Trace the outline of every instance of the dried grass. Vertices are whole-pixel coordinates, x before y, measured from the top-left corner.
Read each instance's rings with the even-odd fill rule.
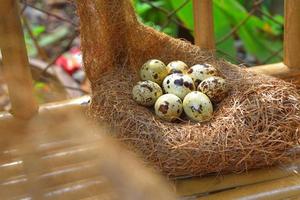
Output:
[[[152,164],[169,176],[196,175],[203,175],[209,173],[241,172],[250,169],[273,165],[293,160],[297,156],[292,149],[299,144],[300,112],[300,95],[294,85],[285,82],[271,77],[255,74],[224,61],[216,59],[211,52],[205,51],[184,41],[172,38],[142,25],[137,22],[129,0],[92,0],[87,2],[77,1],[78,9],[81,20],[81,33],[85,67],[89,78],[92,83],[93,96],[89,114],[100,122],[106,122],[118,132],[115,137],[127,144],[129,148],[140,153],[146,161]],[[181,60],[190,65],[207,62],[216,66],[223,76],[227,78],[231,89],[229,96],[215,107],[214,117],[209,123],[192,123],[188,121],[183,121],[179,123],[168,123],[156,118],[151,110],[136,104],[131,97],[131,91],[135,82],[139,80],[137,71],[144,62],[152,58],[157,58],[167,63],[173,60]]]

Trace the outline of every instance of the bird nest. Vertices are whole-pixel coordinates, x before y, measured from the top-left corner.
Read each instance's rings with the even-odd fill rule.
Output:
[[[84,55],[84,63],[88,77],[91,81],[93,94],[89,112],[92,117],[100,122],[105,122],[118,131],[114,136],[125,143],[131,149],[139,153],[150,164],[169,176],[200,175],[211,173],[239,172],[254,168],[264,167],[291,161],[297,156],[293,149],[299,144],[300,112],[300,96],[295,86],[291,84],[278,79],[253,73],[222,60],[216,59],[213,54],[187,42],[172,38],[142,25],[137,21],[129,0],[93,0],[86,2],[78,1],[78,12],[81,19],[82,48]],[[201,123],[195,123],[188,121],[173,123],[163,121],[155,117],[153,110],[138,105],[132,98],[131,92],[134,84],[139,80],[138,71],[143,63],[152,58],[159,59],[167,63],[173,60],[181,60],[190,65],[207,62],[215,66],[227,80],[230,87],[230,93],[222,102],[215,106],[214,116],[209,122]]]

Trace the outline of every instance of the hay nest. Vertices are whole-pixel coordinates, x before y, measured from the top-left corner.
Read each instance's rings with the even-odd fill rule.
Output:
[[[293,160],[297,156],[293,150],[299,143],[300,113],[300,96],[295,86],[275,78],[255,74],[222,60],[217,60],[212,54],[184,41],[172,38],[142,25],[137,21],[129,0],[92,0],[87,2],[77,1],[81,24],[82,45],[84,56],[84,62],[87,73],[92,85],[93,96],[89,112],[92,117],[117,129],[115,137],[126,143],[128,147],[141,154],[147,162],[152,164],[169,176],[196,175],[202,175],[215,172],[239,172],[254,168],[273,165]],[[137,72],[143,63],[152,58],[157,58],[167,63],[173,60],[181,60],[190,65],[207,62],[216,66],[223,76],[227,78],[231,89],[229,96],[216,106],[213,119],[206,123],[192,123],[188,121],[183,121],[179,123],[169,123],[156,118],[150,109],[138,105],[132,100],[131,92],[133,85],[139,80]]]

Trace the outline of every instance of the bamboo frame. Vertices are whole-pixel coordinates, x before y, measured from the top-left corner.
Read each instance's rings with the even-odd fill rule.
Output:
[[[248,172],[240,174],[230,174],[222,176],[214,177],[216,176],[210,177],[206,177],[192,178],[175,181],[176,190],[178,195],[185,196],[196,194],[214,192],[222,190],[258,183],[269,181],[286,177],[294,174],[294,172],[299,170],[300,166],[299,161],[294,164],[287,166],[283,168],[275,167],[268,169],[262,169],[252,170]]]
[[[248,69],[257,73],[262,73],[268,75],[275,76],[281,78],[285,80],[293,81],[295,84],[300,85],[300,56],[298,56],[298,49],[300,45],[300,23],[294,23],[300,21],[300,1],[294,0],[285,0],[285,18],[284,41],[284,59],[283,63],[279,63],[268,65],[258,66]],[[202,48],[211,50],[215,48],[213,24],[212,1],[208,0],[193,0],[194,20],[194,24],[195,44]]]
[[[299,70],[295,68],[291,68],[287,66],[284,63],[280,62],[282,63],[277,63],[259,66],[248,68],[248,70],[259,74],[263,74],[267,75],[274,76],[287,81],[292,82],[299,87],[300,85],[300,81],[299,76],[300,78],[300,70]]]
[[[210,50],[214,50],[215,48],[214,33],[213,10],[212,4],[213,4],[211,0],[193,0],[193,8],[194,22],[194,26],[195,44],[199,46],[204,49]]]
[[[39,107],[39,114],[46,114],[50,112],[54,113],[57,112],[77,111],[81,111],[83,114],[85,110],[87,105],[88,105],[91,98],[90,96],[86,95],[81,97],[63,101],[50,103],[44,104]],[[0,125],[3,124],[4,124],[9,121],[13,121],[15,119],[14,118],[10,113],[6,112],[0,112]]]
[[[285,9],[284,11],[285,15],[285,19],[284,40],[284,62],[288,67],[293,68],[300,70],[300,58],[299,54],[300,40],[300,1],[298,0],[285,0],[284,5]]]
[[[17,1],[13,0],[8,0],[1,3],[0,10],[0,40],[1,50],[3,58],[3,68],[4,76],[6,80],[8,86],[10,99],[12,106],[12,112],[15,117],[20,118],[29,118],[36,114],[38,106],[33,93],[33,87],[31,74],[29,69],[29,65],[27,55],[19,13],[18,5]]]
[[[283,169],[276,168],[268,169],[255,170],[242,174],[233,174],[217,177],[192,178],[188,179],[175,181],[176,188],[179,195],[189,195],[197,193],[204,193],[237,187],[239,188],[217,193],[200,199],[217,199],[248,198],[259,195],[260,199],[278,199],[295,196],[300,194],[300,182],[298,176],[290,176],[298,166],[288,166]],[[16,117],[30,117],[36,113],[38,108],[33,97],[31,79],[28,66],[28,61],[20,23],[16,1],[8,0],[0,6],[0,42],[2,53],[4,56],[4,67],[9,87],[11,100],[13,104],[13,112]],[[285,51],[284,63],[279,63],[251,68],[248,70],[260,73],[277,76],[284,79],[299,79],[300,73],[300,58],[297,51],[300,45],[300,23],[288,23],[288,21],[300,22],[300,2],[296,0],[285,0],[285,23],[286,23],[284,52]],[[212,2],[209,0],[193,0],[194,6],[195,30],[195,43],[201,47],[206,49],[213,50],[214,46],[212,8]],[[81,110],[85,108],[81,104],[86,105],[89,100],[88,96],[69,101],[59,102],[43,105],[39,110],[40,114],[46,114],[50,112],[66,111],[71,110]],[[0,125],[8,120],[14,120],[10,114],[5,112],[0,114]],[[28,90],[24,97],[24,93],[18,94],[19,90]],[[21,74],[23,76],[16,76]]]
[[[198,198],[198,200],[213,200],[217,199],[220,200],[237,199],[268,200],[270,199],[275,200],[286,199],[290,197],[294,197],[300,195],[300,179],[298,175],[294,175],[286,178],[276,180],[263,183],[260,183],[239,188],[218,193],[203,197]]]
[[[294,82],[296,85],[300,86],[300,58],[299,54],[300,40],[300,1],[296,0],[285,0],[284,3],[285,11],[284,9],[285,14],[284,19],[285,19],[284,40],[284,59],[283,63],[278,63],[267,65],[253,67],[248,70],[264,74],[278,77],[282,79]]]

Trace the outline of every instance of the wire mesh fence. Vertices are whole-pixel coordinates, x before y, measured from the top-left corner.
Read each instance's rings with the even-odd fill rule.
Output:
[[[216,47],[218,55],[224,57],[232,62],[249,66],[278,62],[282,60],[283,26],[283,1],[269,1],[265,0],[241,1],[231,0],[227,1],[213,0],[214,23],[216,43]],[[183,38],[192,42],[194,41],[193,34],[194,29],[193,18],[192,0],[179,1],[173,0],[166,1],[140,0],[135,2],[136,10],[142,22],[168,34],[176,37]],[[154,13],[159,13],[157,18]]]
[[[247,66],[252,66],[283,61],[283,1],[277,0],[250,0],[246,1],[242,0],[230,0],[226,1],[218,0],[214,0],[213,5],[215,37],[217,55],[236,64],[241,64]],[[48,75],[49,71],[55,64],[57,60],[74,46],[80,47],[79,34],[79,20],[76,14],[76,6],[74,2],[69,0],[49,0],[45,1],[37,0],[20,0],[20,9],[28,52],[31,57],[43,60],[46,64],[35,79],[42,82],[51,82]],[[194,43],[194,29],[193,6],[193,0],[132,0],[139,20],[143,23],[169,35]],[[55,83],[69,91],[77,91],[76,96],[88,93],[88,83],[82,86],[82,82],[70,81],[66,83],[62,80]],[[81,81],[87,82],[84,76]]]
[[[243,63],[249,66],[264,64],[281,61],[282,59],[283,19],[283,1],[277,1],[259,0],[241,1],[237,0],[224,1],[216,0],[213,2],[216,45],[217,51],[219,55],[225,57],[235,63]],[[194,41],[193,35],[194,27],[192,5],[193,7],[193,0],[186,0],[182,1],[172,0],[134,0],[133,2],[140,21],[158,30],[175,37],[182,38],[191,42]],[[76,15],[74,3],[67,1],[57,0],[45,1],[46,3],[39,3],[43,6],[37,6],[35,1],[21,0],[23,5],[22,9],[22,13],[29,9],[33,9],[42,13],[50,18],[53,18],[65,25],[72,27],[71,31],[77,31],[78,27],[78,19],[74,16]],[[67,9],[71,10],[71,16],[65,17],[48,10],[45,4],[55,6],[59,9]]]

